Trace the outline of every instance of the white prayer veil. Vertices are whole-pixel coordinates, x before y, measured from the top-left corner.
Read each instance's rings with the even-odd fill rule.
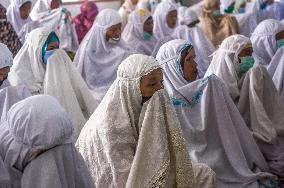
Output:
[[[276,52],[277,51],[276,40],[275,35],[279,32],[284,30],[284,25],[279,21],[272,19],[268,19],[263,21],[256,27],[256,28],[252,34],[251,39],[253,45],[254,53],[258,62],[259,63],[265,65],[269,64],[272,58]]]
[[[43,89],[42,86],[44,81],[45,71],[45,67],[42,58],[42,48],[48,37],[51,32],[48,28],[39,28],[32,31],[29,35],[26,41],[14,59],[12,67],[8,79],[12,86],[25,85],[30,89],[33,94],[43,93]]]
[[[93,26],[84,39],[80,45],[79,49],[76,54],[74,61],[78,70],[86,82],[88,86],[92,91],[97,103],[100,103],[104,96],[116,77],[116,72],[119,65],[122,61],[132,53],[126,45],[124,41],[120,40],[117,44],[112,44],[106,40],[106,33],[108,28],[114,25],[118,24],[122,22],[120,15],[115,10],[109,9],[104,9],[99,13]]]
[[[29,90],[25,87],[24,86],[20,86],[12,87],[14,86],[10,86],[0,90],[0,122],[1,122],[6,119],[7,113],[12,106],[16,103],[28,97],[32,96],[32,95]]]
[[[272,175],[268,173],[268,166],[265,161],[249,130],[246,125],[231,98],[224,83],[216,75],[211,75],[206,78],[194,81],[190,83],[184,79],[177,68],[177,63],[176,58],[178,55],[177,51],[188,42],[180,40],[173,40],[163,45],[157,54],[157,58],[163,69],[166,88],[170,95],[171,101],[174,106],[180,121],[184,136],[187,141],[187,145],[191,157],[194,162],[204,163],[211,167],[216,172],[217,184],[217,188],[238,187],[254,188],[258,185],[257,180],[262,178],[271,177]]]
[[[157,61],[152,57],[138,54],[129,56],[119,67],[117,73],[117,78],[111,86],[100,104],[86,124],[83,128],[77,141],[76,145],[86,162],[95,183],[97,187],[125,187],[135,153],[138,137],[138,126],[142,105],[142,97],[140,89],[140,83],[142,76],[146,75],[156,69],[160,68]]]
[[[1,43],[0,44],[0,69],[7,67],[11,67],[13,63],[13,55],[12,53],[5,44]],[[0,87],[0,89],[2,89],[10,85],[9,81],[6,79],[2,84]]]
[[[240,78],[240,74],[239,72],[240,70],[238,56],[241,51],[247,44],[251,44],[251,43],[250,39],[244,36],[240,35],[234,35],[225,39],[221,44],[221,45],[217,51],[213,54],[213,58],[211,63],[208,68],[207,72],[205,73],[205,77],[209,76],[213,74],[214,74],[223,80],[227,86],[230,94],[233,100],[236,100],[238,96],[239,98],[240,92],[238,86],[238,82]]]
[[[198,16],[195,11],[190,8],[184,7],[180,7],[178,11],[178,21],[180,24],[181,25],[188,25],[198,20]]]
[[[153,15],[154,24],[154,28],[153,32],[155,36],[157,36],[158,39],[161,39],[169,36],[174,32],[175,28],[171,28],[167,25],[166,18],[168,13],[174,10],[178,10],[178,8],[176,4],[170,3],[167,1],[166,1],[159,3]],[[175,24],[178,25],[178,22]]]
[[[32,3],[32,0],[11,0],[11,3],[7,9],[7,19],[12,25],[18,36],[23,26],[27,23],[32,21],[30,17],[29,17],[26,19],[22,19],[20,15],[20,7],[26,3],[28,2]]]
[[[143,34],[144,31],[143,28],[145,21],[152,15],[147,10],[143,9],[139,9],[134,11],[130,14],[128,18],[128,22],[123,31],[122,35],[122,39],[130,46],[136,51],[146,55],[153,55],[154,52],[158,50],[156,48],[157,41],[156,37],[152,35],[150,39],[149,40],[145,40]]]
[[[33,20],[38,20],[47,15],[48,12],[51,11],[51,8],[50,8],[52,0],[37,0],[32,10],[30,15]]]
[[[33,96],[19,102],[12,106],[8,113],[5,121],[0,124],[0,138],[2,142],[0,146],[0,155],[3,159],[6,166],[11,176],[11,181],[15,187],[19,187],[22,174],[27,164],[35,158],[41,153],[59,145],[70,143],[72,143],[73,126],[66,112],[54,98],[49,96]]]

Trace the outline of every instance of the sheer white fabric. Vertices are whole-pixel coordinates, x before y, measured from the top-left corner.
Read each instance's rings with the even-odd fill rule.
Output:
[[[108,28],[114,25],[118,24],[122,22],[121,18],[117,12],[117,11],[110,9],[104,9],[97,15],[95,23],[82,42],[77,52],[74,60],[76,67],[86,82],[88,86],[92,91],[94,98],[95,96],[96,103],[100,103],[109,88],[113,82],[116,78],[116,72],[118,67],[123,60],[131,54],[133,53],[125,43],[122,39],[116,44],[112,44],[106,40],[106,33]]]
[[[123,31],[122,35],[122,39],[130,46],[135,50],[140,53],[142,54],[155,56],[159,46],[155,46],[158,44],[157,40],[155,36],[152,36],[149,40],[145,40],[143,37],[143,27],[145,22],[151,15],[149,12],[143,9],[139,9],[134,11],[130,14],[128,18],[128,22]]]
[[[189,24],[194,22],[198,20],[198,16],[195,11],[190,8],[184,7],[180,7],[178,11],[178,22],[182,25],[189,25]]]
[[[176,28],[171,28],[167,25],[166,18],[168,13],[174,10],[178,10],[178,6],[174,4],[166,1],[165,2],[161,2],[157,7],[153,15],[154,24],[154,28],[153,32],[155,36],[159,39],[161,39],[169,36],[172,35],[175,29]],[[178,24],[177,22],[176,26]]]
[[[235,0],[220,0],[220,8],[223,13],[225,12],[225,8],[226,9],[233,3],[237,1]]]
[[[23,26],[29,22],[33,21],[32,20],[29,16],[27,19],[22,19],[20,15],[20,7],[24,4],[28,2],[32,3],[32,1],[30,0],[12,0],[11,3],[7,9],[7,19],[12,25],[18,36]]]
[[[124,28],[128,22],[129,13],[130,14],[135,10],[136,6],[135,4],[134,6],[131,0],[125,0],[125,1],[118,11],[118,12],[120,15],[122,19],[122,26],[123,30]]]
[[[263,178],[272,176],[271,174],[262,172],[268,171],[268,166],[252,136],[231,98],[224,83],[215,75],[189,83],[181,75],[176,65],[178,56],[177,49],[186,44],[186,41],[178,40],[173,40],[163,45],[157,55],[157,59],[160,63],[163,69],[164,73],[165,86],[170,95],[171,101],[174,106],[180,121],[184,136],[187,141],[187,146],[193,161],[207,164],[216,172],[217,184],[217,188],[238,187],[250,187],[254,188],[258,186],[257,180]]]
[[[251,39],[253,45],[254,53],[255,56],[258,62],[259,63],[265,65],[269,64],[269,63],[276,52],[277,51],[276,40],[275,35],[279,32],[284,30],[284,25],[279,21],[271,19],[267,19],[267,20],[261,22],[256,28],[252,34]]]
[[[44,28],[40,28],[33,31],[21,50],[14,59],[14,65],[11,70],[10,74],[8,78],[12,86],[24,85],[28,87],[33,94],[45,94],[53,96],[58,99],[61,104],[67,111],[72,119],[75,129],[74,136],[75,140],[79,134],[81,129],[86,121],[90,116],[97,105],[92,95],[84,81],[76,70],[66,53],[62,50],[56,50],[52,56],[48,60],[46,65],[43,64],[41,49],[47,38],[51,32],[49,29]]]
[[[152,57],[143,55],[132,55],[121,64],[118,69],[118,76],[112,85],[101,103],[84,127],[76,144],[78,149],[84,158],[95,182],[97,187],[116,187],[120,188],[125,187],[146,187],[171,185],[175,182],[178,187],[192,187],[193,181],[194,180],[190,160],[184,147],[184,143],[180,133],[178,122],[170,106],[167,101],[167,96],[164,92],[159,92],[153,97],[149,103],[143,105],[142,110],[142,96],[140,90],[140,85],[141,77],[159,68],[158,62]],[[178,145],[179,149],[171,150]],[[171,166],[175,166],[176,172]],[[171,160],[175,157],[176,161]],[[171,143],[172,147],[167,144]]]

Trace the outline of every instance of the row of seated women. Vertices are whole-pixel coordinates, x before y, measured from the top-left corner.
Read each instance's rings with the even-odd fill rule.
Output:
[[[94,25],[83,40],[73,63],[64,50],[60,49],[61,39],[53,28],[42,27],[31,31],[15,58],[5,45],[0,44],[0,98],[1,102],[0,145],[0,187],[120,187],[209,187],[227,188],[246,187],[250,188],[265,187],[281,187],[280,178],[284,177],[283,118],[284,107],[283,94],[283,74],[284,26],[280,21],[268,19],[259,24],[249,38],[245,36],[230,33],[222,39],[218,39],[220,46],[212,45],[212,40],[197,27],[190,29],[185,26],[176,27],[178,11],[175,4],[168,2],[162,2],[158,6],[153,16],[145,9],[139,9],[130,14],[122,34],[121,29],[123,20],[115,10],[105,9],[98,14]],[[181,34],[188,38],[176,37],[179,28],[185,28]],[[211,1],[204,1],[205,5],[211,5]],[[134,43],[129,45],[128,39]]]

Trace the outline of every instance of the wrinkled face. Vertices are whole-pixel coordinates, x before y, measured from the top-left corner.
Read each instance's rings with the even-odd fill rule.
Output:
[[[214,7],[210,8],[214,11],[215,10],[220,10],[220,2],[219,2],[215,4]]]
[[[163,74],[161,69],[159,68],[160,69],[156,69],[141,78],[140,86],[140,90],[143,97],[151,97],[155,94],[154,93],[161,89],[163,89]]]
[[[197,62],[196,64],[195,59],[196,57],[195,52],[193,48],[189,48],[189,49],[182,53],[181,58],[181,64],[183,68],[184,76],[185,80],[189,81],[190,82],[195,81],[198,75]]]
[[[50,7],[52,10],[55,9],[59,8],[62,3],[62,1],[60,0],[52,0],[50,6]]]
[[[26,19],[28,18],[31,11],[32,5],[32,3],[31,2],[27,2],[23,4],[20,8],[20,17],[25,20]]]
[[[240,59],[241,57],[252,56],[253,52],[253,47],[252,49],[251,44],[249,44],[249,47],[245,47],[239,54],[238,56],[239,58],[239,64],[241,62]]]
[[[174,28],[176,26],[177,20],[177,10],[175,10],[168,12],[168,13],[166,17],[166,21],[169,28]]]
[[[284,30],[283,30],[279,32],[275,35],[276,42],[277,41],[283,39],[284,39]]]
[[[152,35],[153,33],[153,25],[154,27],[153,23],[153,19],[151,15],[145,22],[143,26],[143,30],[146,32],[147,32]]]
[[[110,38],[120,38],[121,36],[121,31],[122,33],[121,29],[122,25],[121,23],[114,25],[108,28],[106,34],[106,38],[107,42]]]
[[[10,71],[10,67],[8,66],[6,67],[5,67],[1,69],[0,70],[0,81],[1,81],[5,80],[8,76],[8,74]]]

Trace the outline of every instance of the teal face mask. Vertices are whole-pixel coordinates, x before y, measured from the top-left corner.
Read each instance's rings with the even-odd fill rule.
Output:
[[[280,47],[284,46],[284,39],[279,39],[281,40],[277,40],[276,43],[277,49],[282,48]]]
[[[216,10],[214,11],[213,11],[212,15],[215,17],[221,16],[221,14],[220,10]]]
[[[145,31],[143,31],[143,39],[147,41],[148,40],[153,36],[149,33]]]
[[[228,8],[223,11],[228,14],[234,13],[233,12],[234,10],[234,6],[229,6]]]
[[[245,57],[241,57],[240,60],[241,60],[240,67],[240,73],[243,74],[247,72],[252,66],[253,68],[254,62],[255,62],[253,57],[251,56],[247,56]]]

